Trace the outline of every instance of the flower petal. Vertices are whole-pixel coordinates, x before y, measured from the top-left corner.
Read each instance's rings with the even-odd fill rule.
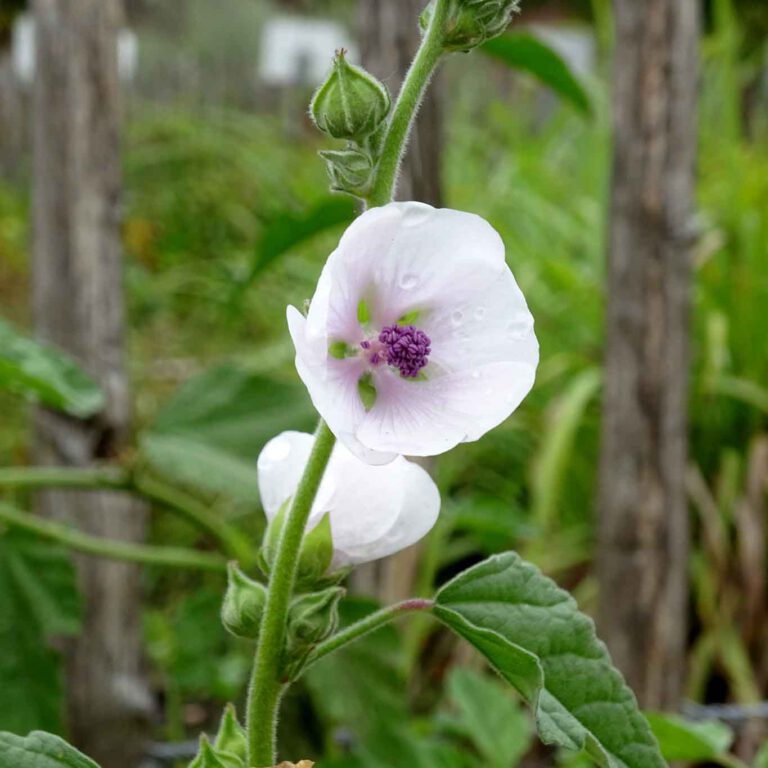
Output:
[[[329,512],[334,549],[334,566],[360,563],[386,556],[414,543],[429,531],[436,521],[440,505],[439,491],[424,469],[400,457],[386,466],[374,466],[361,461],[338,442],[334,449],[308,521],[309,531]],[[258,477],[263,506],[269,520],[273,519],[282,505],[295,494],[312,448],[314,436],[297,432],[285,432],[268,442],[258,459]]]
[[[310,334],[309,320],[304,318],[294,307],[288,307],[287,315],[289,328],[296,350],[296,366],[298,373],[308,390],[314,406],[324,419],[333,433],[353,451],[362,460],[372,464],[385,464],[396,458],[392,452],[378,454],[360,443],[355,436],[355,432],[365,416],[366,412],[358,391],[358,381],[367,368],[362,358],[334,359],[327,353],[327,343],[318,344],[317,333],[313,339],[307,338]]]
[[[498,362],[487,364],[472,370],[462,370],[438,376],[428,381],[408,381],[385,370],[375,377],[378,394],[376,403],[357,430],[356,438],[372,450],[393,452],[416,456],[429,456],[444,452],[463,442],[475,440],[500,423],[514,411],[532,387],[535,375],[535,365],[522,362]]]
[[[360,542],[339,542],[333,561],[339,566],[348,564],[352,565],[382,558],[407,548],[421,539],[431,530],[437,520],[440,507],[440,496],[436,485],[424,468],[399,456],[395,461],[385,467],[379,468],[390,473],[389,481],[390,487],[397,484],[401,490],[398,514],[385,534],[367,544]]]
[[[461,441],[474,440],[509,416],[532,386],[538,359],[538,346],[533,329],[533,321],[522,294],[506,264],[502,239],[486,221],[472,214],[415,203],[394,203],[365,212],[348,228],[323,271],[306,320],[292,307],[287,316],[297,352],[296,365],[318,411],[338,438],[363,461],[378,464],[391,461],[396,454],[433,455],[450,449]],[[342,340],[352,345],[415,311],[420,314],[413,321],[432,341],[426,381],[405,380],[390,366],[372,366],[361,357],[338,360],[329,354],[328,341]],[[369,368],[378,395],[366,411],[357,384]],[[371,323],[363,329],[358,313],[361,300],[366,303]]]
[[[442,305],[424,317],[420,327],[430,338],[432,347],[430,361],[446,371],[473,370],[488,363],[517,361],[531,366],[535,369],[538,363],[538,345],[534,331],[534,320],[511,271],[505,264],[502,270],[486,288],[451,304]]]
[[[414,310],[451,303],[486,287],[504,267],[504,245],[498,233],[482,218],[473,214],[449,209],[436,209],[421,203],[406,202],[392,204],[365,212],[349,228],[329,260],[332,284],[328,304],[348,313],[351,306],[350,295],[364,295],[372,304],[373,321],[380,327],[396,322],[398,318]]]
[[[269,521],[273,520],[283,503],[293,495],[298,485],[311,451],[313,440],[311,435],[294,431],[286,431],[273,438],[264,446],[257,460],[258,482],[262,506]]]

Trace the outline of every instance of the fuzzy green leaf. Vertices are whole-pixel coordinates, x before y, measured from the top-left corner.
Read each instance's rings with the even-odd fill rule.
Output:
[[[48,646],[47,640],[52,637],[76,634],[79,628],[79,601],[74,568],[68,552],[60,547],[15,532],[0,536],[0,675],[0,728],[18,732],[26,732],[36,727],[57,730],[61,727],[62,697],[59,654]]]
[[[35,731],[24,737],[9,733],[0,732],[0,768],[98,768],[97,764],[59,737],[42,731]]]
[[[104,395],[96,383],[70,358],[52,346],[43,344],[20,333],[10,325],[0,319],[0,389],[5,389],[52,408],[64,411],[77,418],[86,418],[98,412],[104,406]]]
[[[610,661],[606,648],[597,638],[592,620],[580,612],[571,596],[513,552],[492,557],[460,574],[438,592],[434,611],[437,617],[481,651],[500,674],[512,684],[534,708],[539,734],[543,742],[577,750],[585,748],[597,763],[608,768],[662,768],[665,764],[649,725],[639,710],[634,696]]]
[[[444,716],[443,723],[452,730],[472,743],[482,758],[482,765],[491,768],[505,768],[518,764],[524,754],[528,753],[533,732],[529,717],[518,697],[501,680],[468,668],[455,667],[448,677],[447,689],[451,703],[457,712],[454,717]]]
[[[549,46],[532,35],[523,33],[510,33],[488,41],[478,48],[489,56],[505,63],[510,67],[530,74],[580,111],[588,115],[591,111],[591,104],[587,92],[561,56]]]
[[[254,505],[258,497],[257,477],[254,468],[262,446],[277,433],[289,428],[309,428],[316,417],[303,386],[269,379],[232,364],[222,364],[213,367],[186,382],[158,412],[152,425],[142,434],[140,442],[141,457],[153,471],[165,479],[197,491],[245,505]]]
[[[334,196],[323,199],[311,209],[297,213],[287,212],[277,217],[267,225],[257,245],[256,255],[248,282],[250,283],[267,267],[293,248],[330,229],[350,223],[357,213],[354,200]]]
[[[649,712],[646,716],[659,743],[663,756],[670,761],[703,762],[712,761],[717,762],[717,758],[726,754],[733,741],[733,731],[726,725],[718,721],[695,722],[672,714]]]

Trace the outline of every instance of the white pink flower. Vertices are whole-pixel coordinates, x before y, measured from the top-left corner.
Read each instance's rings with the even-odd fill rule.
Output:
[[[325,265],[306,318],[295,307],[288,307],[288,323],[296,350],[296,365],[317,410],[340,441],[359,457],[372,464],[388,463],[398,454],[424,456],[440,454],[461,442],[476,440],[508,417],[532,388],[538,361],[538,347],[530,312],[505,259],[504,244],[496,231],[477,215],[410,202],[394,203],[365,212],[349,227]]]
[[[325,514],[329,512],[334,551],[333,567],[359,564],[388,556],[417,542],[433,527],[439,513],[440,497],[435,483],[422,467],[401,457],[384,466],[366,464],[352,454],[341,444],[336,443],[310,514],[307,531],[318,524]],[[262,505],[270,522],[277,515],[282,505],[294,495],[310,454],[314,439],[312,435],[288,430],[267,442],[258,459],[258,479]]]

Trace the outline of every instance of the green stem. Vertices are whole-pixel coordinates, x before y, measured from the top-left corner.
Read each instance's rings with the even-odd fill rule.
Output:
[[[322,658],[376,630],[390,622],[410,612],[423,611],[430,611],[434,605],[433,600],[413,598],[384,608],[347,627],[325,641],[317,645],[308,658],[304,670]]]
[[[10,467],[0,469],[0,487],[41,488],[129,490],[131,489],[130,475],[123,469],[112,467],[78,468],[65,467]]]
[[[443,30],[448,11],[448,0],[436,0],[433,10],[429,26],[425,33],[418,51],[405,78],[391,117],[384,140],[373,186],[367,198],[368,207],[385,205],[393,199],[398,172],[410,129],[433,73],[443,53]]]
[[[335,437],[322,420],[317,429],[313,448],[287,515],[280,537],[269,583],[268,595],[257,645],[248,695],[246,722],[248,738],[248,765],[256,768],[273,765],[275,761],[277,711],[284,686],[280,674],[289,606],[295,585],[300,549],[309,514],[335,443]]]
[[[135,493],[147,500],[162,506],[193,524],[216,540],[227,557],[236,559],[246,568],[253,562],[252,550],[236,529],[211,512],[208,507],[182,491],[147,476],[136,476],[120,467],[109,467],[87,468],[59,467],[22,467],[0,468],[0,487],[10,487],[40,489],[46,488],[125,491]]]
[[[226,572],[226,561],[218,555],[179,548],[141,545],[95,537],[81,532],[61,523],[37,517],[0,502],[0,522],[63,544],[77,551],[95,556],[144,564],[222,572]]]

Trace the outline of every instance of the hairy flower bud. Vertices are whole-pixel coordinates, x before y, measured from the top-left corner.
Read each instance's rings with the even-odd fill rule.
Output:
[[[288,634],[290,643],[298,645],[313,645],[325,639],[334,632],[338,624],[338,603],[346,592],[345,588],[334,586],[321,591],[300,596],[295,600],[290,609]]]
[[[360,142],[377,130],[389,113],[391,102],[387,88],[378,80],[362,68],[347,63],[344,50],[339,50],[336,55],[331,73],[313,96],[310,106],[310,114],[319,130],[334,138],[353,140]]]
[[[451,4],[447,16],[444,33],[444,49],[451,51],[468,51],[486,41],[503,34],[508,27],[514,14],[519,11],[520,0],[450,0]],[[427,29],[431,20],[435,0],[433,0],[421,15],[420,22],[422,29]]]
[[[303,668],[312,649],[335,631],[338,625],[338,603],[346,592],[342,587],[334,586],[318,592],[302,595],[295,599],[290,608],[288,623],[286,653],[284,660],[283,672],[288,680],[295,680]]]
[[[360,196],[367,192],[372,178],[373,164],[370,156],[364,151],[350,147],[344,150],[328,151],[320,151],[320,156],[326,161],[326,165],[331,182],[331,190],[338,191]]]
[[[227,630],[234,635],[242,638],[251,639],[257,639],[266,600],[266,588],[261,584],[247,577],[234,563],[230,563],[228,570],[228,586],[223,602],[221,614],[222,622]]]

